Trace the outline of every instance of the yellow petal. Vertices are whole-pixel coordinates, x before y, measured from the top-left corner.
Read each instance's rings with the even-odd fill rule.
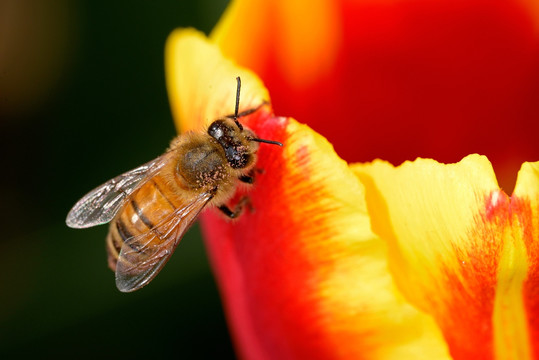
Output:
[[[456,164],[443,165],[432,160],[420,159],[395,167],[380,161],[370,164],[353,166],[357,175],[366,184],[368,205],[375,232],[388,242],[390,268],[400,290],[410,302],[434,317],[448,343],[451,355],[456,358],[530,359],[531,355],[527,321],[531,318],[522,296],[528,269],[528,259],[525,246],[525,234],[535,228],[523,224],[531,218],[521,210],[517,198],[510,198],[499,189],[490,162],[484,157],[472,154]],[[529,175],[530,171],[521,171],[518,188],[537,186],[537,178]]]
[[[539,351],[539,310],[539,188],[539,162],[533,163],[523,163],[517,179],[515,190],[512,196],[512,221],[515,239],[520,240],[527,256],[522,260],[515,256],[515,262],[521,266],[528,266],[526,274],[518,276],[523,282],[519,295],[523,298],[523,314],[517,313],[511,318],[505,316],[507,326],[511,329],[515,328],[515,324],[526,323],[520,327],[527,327],[528,335],[516,329],[512,332],[522,339],[530,341],[531,351],[536,357]],[[518,344],[514,345],[514,341],[509,343],[515,348]]]
[[[513,195],[521,197],[528,197],[533,203],[533,207],[537,208],[539,193],[539,162],[531,163],[526,161],[522,166],[518,176],[517,181]]]
[[[267,91],[260,80],[250,71],[236,66],[233,61],[224,59],[218,47],[210,43],[203,33],[193,29],[176,29],[168,38],[165,50],[165,64],[167,88],[173,115],[178,132],[183,132],[194,129],[199,130],[214,120],[234,113],[236,93],[236,77],[240,75],[242,83],[240,105],[240,111],[253,108],[269,101],[269,96]]]

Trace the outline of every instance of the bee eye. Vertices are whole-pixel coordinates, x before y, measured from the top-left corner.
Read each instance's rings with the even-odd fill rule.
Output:
[[[217,139],[223,136],[223,132],[222,129],[218,128],[218,130],[217,128],[213,134],[213,137]]]
[[[219,140],[224,134],[224,133],[223,129],[214,123],[213,123],[208,130],[208,134],[217,140]]]
[[[212,123],[208,129],[208,134],[214,138],[219,141],[219,140],[225,136],[230,136],[230,130],[225,123],[221,120],[217,120]]]

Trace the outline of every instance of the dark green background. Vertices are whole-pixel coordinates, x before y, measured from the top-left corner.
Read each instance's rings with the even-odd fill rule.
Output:
[[[55,5],[65,21],[66,36],[58,73],[44,96],[18,110],[2,111],[0,148],[3,163],[1,216],[3,235],[0,244],[0,358],[18,357],[22,355],[70,357],[89,356],[139,358],[158,356],[185,358],[226,358],[234,356],[218,294],[197,228],[191,229],[166,267],[148,287],[131,294],[122,294],[115,289],[113,273],[107,268],[105,246],[106,226],[83,230],[68,229],[63,222],[68,210],[85,193],[106,180],[158,156],[175,134],[165,87],[163,50],[166,38],[173,28],[191,26],[209,32],[226,6],[226,0],[182,1],[91,1],[42,1],[40,6]],[[7,90],[0,99],[9,104],[11,94]],[[44,49],[55,51],[55,44],[42,44]],[[9,69],[0,69],[0,73],[10,75]]]

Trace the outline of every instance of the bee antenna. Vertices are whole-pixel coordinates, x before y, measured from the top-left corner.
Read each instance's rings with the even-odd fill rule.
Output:
[[[237,82],[237,87],[236,98],[234,115],[233,119],[235,123],[242,132],[243,128],[243,127],[238,120],[239,106],[240,97],[241,83],[241,79],[238,75],[236,78]]]
[[[257,138],[248,138],[248,140],[257,142],[270,144],[277,145],[282,147],[283,145],[282,143],[275,141],[263,139]]]
[[[237,82],[237,89],[236,96],[235,109],[233,119],[235,123],[241,131],[243,131],[243,127],[239,121],[238,122],[239,106],[240,97],[241,83],[241,79],[238,75],[236,78]],[[277,145],[282,147],[283,145],[282,143],[275,141],[257,138],[253,138],[249,137],[248,140],[257,142],[270,144]]]

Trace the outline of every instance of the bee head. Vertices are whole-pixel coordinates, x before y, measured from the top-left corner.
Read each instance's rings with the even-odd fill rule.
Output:
[[[208,134],[216,140],[221,146],[224,149],[225,155],[230,166],[235,169],[245,168],[251,164],[255,153],[258,148],[258,144],[256,142],[250,141],[253,135],[251,131],[240,129],[231,119],[221,119],[213,122],[208,129]]]

